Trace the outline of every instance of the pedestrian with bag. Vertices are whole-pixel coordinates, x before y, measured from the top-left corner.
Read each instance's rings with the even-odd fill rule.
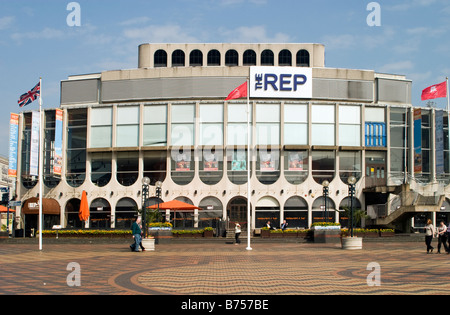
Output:
[[[432,254],[434,247],[431,246],[431,244],[432,240],[435,234],[435,230],[433,225],[431,219],[428,219],[427,224],[425,228],[426,229],[425,234],[425,242],[427,246],[427,254],[431,252]]]
[[[440,254],[441,245],[443,245],[446,252],[448,252],[447,239],[447,225],[446,227],[443,221],[441,221],[439,227],[437,228],[438,244],[438,253]]]
[[[142,230],[140,225],[141,221],[141,218],[138,217],[131,227],[133,237],[135,242],[133,243],[135,244],[130,245],[131,250],[135,252],[139,252],[139,247],[141,243],[142,238],[141,233],[142,235]]]

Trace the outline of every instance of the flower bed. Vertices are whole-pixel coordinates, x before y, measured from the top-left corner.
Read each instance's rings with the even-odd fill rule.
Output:
[[[128,238],[132,237],[131,230],[92,230],[87,229],[83,230],[43,230],[42,233],[43,237],[56,237],[56,236],[64,238],[96,238],[102,237],[103,238]]]

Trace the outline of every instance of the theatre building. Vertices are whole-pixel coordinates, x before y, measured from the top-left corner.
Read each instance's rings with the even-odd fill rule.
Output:
[[[414,107],[411,98],[412,81],[402,75],[378,73],[372,70],[329,68],[325,66],[325,46],[318,44],[142,44],[139,48],[138,69],[110,71],[72,76],[61,82],[61,103],[58,109],[46,109],[42,116],[44,123],[44,215],[45,229],[59,223],[66,228],[81,228],[78,212],[82,191],[87,192],[91,216],[85,227],[96,229],[128,229],[144,201],[143,178],[150,178],[148,204],[178,200],[200,207],[196,212],[170,212],[170,220],[180,228],[214,226],[218,220],[238,222],[247,229],[247,198],[251,199],[251,229],[260,229],[268,219],[277,227],[285,218],[291,228],[309,228],[313,222],[328,220],[347,226],[348,217],[345,211],[350,205],[348,177],[356,177],[354,205],[368,214],[365,225],[392,226],[405,232],[420,229],[428,218],[436,221],[450,219],[449,191],[450,173],[448,112],[439,109]],[[19,132],[16,194],[24,206],[17,209],[19,228],[36,222],[35,203],[39,193],[38,177],[33,175],[32,146],[33,112],[26,111],[19,114]],[[251,142],[247,142],[247,97],[225,101],[230,92],[248,80]],[[247,167],[251,169],[251,192],[247,192]],[[329,183],[327,196],[323,197],[325,181]]]

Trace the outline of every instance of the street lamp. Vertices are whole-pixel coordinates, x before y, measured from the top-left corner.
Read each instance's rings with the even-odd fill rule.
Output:
[[[350,207],[350,227],[351,237],[353,237],[354,218],[353,214],[354,208],[353,210],[354,206],[353,200],[355,192],[355,185],[357,180],[356,179],[353,175],[348,178],[349,192],[351,200]]]
[[[157,211],[157,217],[159,218],[159,210],[160,210],[159,208],[160,200],[162,189],[162,184],[164,184],[160,181],[157,181],[155,185],[156,187],[156,194],[158,206]],[[157,220],[159,221],[159,219]]]
[[[322,182],[323,190],[323,195],[325,202],[325,222],[328,222],[327,204],[327,199],[329,191],[329,182],[326,180]]]
[[[150,178],[146,177],[145,176],[142,180],[142,224],[144,231],[143,235],[145,239],[146,238],[147,238],[148,231],[147,229],[146,210],[149,193]]]

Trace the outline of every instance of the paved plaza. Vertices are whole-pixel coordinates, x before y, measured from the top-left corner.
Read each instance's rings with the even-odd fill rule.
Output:
[[[426,254],[424,242],[365,242],[363,250],[354,251],[342,250],[339,245],[306,243],[253,243],[251,252],[246,250],[246,244],[237,246],[223,242],[182,244],[162,244],[156,246],[156,250],[137,253],[130,252],[127,242],[112,244],[44,244],[44,250],[39,252],[37,244],[20,244],[0,243],[0,294],[5,295],[92,295],[253,295],[257,296],[272,295],[327,295],[368,294],[372,295],[399,294],[450,294],[449,270],[450,266],[450,255],[444,254]],[[78,286],[68,286],[68,280],[74,279],[70,263],[78,265]],[[368,286],[368,277],[371,284],[377,284],[376,279],[380,280],[379,285]]]

